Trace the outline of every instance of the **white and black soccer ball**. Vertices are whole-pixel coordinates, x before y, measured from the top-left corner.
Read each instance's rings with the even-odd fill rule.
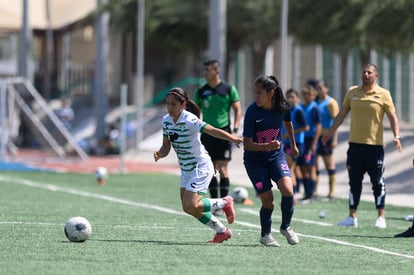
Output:
[[[107,179],[108,177],[108,171],[105,167],[101,166],[100,166],[96,168],[95,175],[96,179]]]
[[[242,187],[236,187],[231,194],[231,195],[236,203],[241,203],[248,198],[248,190],[246,188]]]
[[[101,166],[100,166],[96,168],[95,173],[95,177],[99,185],[103,185],[105,184],[108,177],[108,171],[105,167]]]
[[[69,241],[74,242],[83,242],[87,240],[90,236],[92,232],[92,227],[88,220],[87,219],[83,217],[77,216],[78,217],[73,217],[68,220],[65,224],[64,228],[64,232]]]

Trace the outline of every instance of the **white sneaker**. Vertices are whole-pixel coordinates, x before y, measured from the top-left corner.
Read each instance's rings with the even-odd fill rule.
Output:
[[[270,232],[269,234],[267,234],[263,237],[260,238],[260,243],[261,243],[266,246],[277,247],[281,246],[279,244],[274,238]]]
[[[289,244],[294,245],[299,243],[299,240],[297,234],[289,227],[285,229],[280,229],[280,233],[284,236],[285,236]]]
[[[354,218],[350,216],[349,216],[343,220],[337,224],[339,225],[337,226],[343,226],[354,227],[358,227],[358,223],[357,218]]]
[[[376,219],[375,226],[375,227],[385,229],[387,227],[385,218],[380,216]]]

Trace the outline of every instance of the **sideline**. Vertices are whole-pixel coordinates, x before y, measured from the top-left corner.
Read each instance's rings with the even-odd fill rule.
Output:
[[[128,200],[100,194],[69,188],[57,186],[56,185],[36,182],[30,180],[18,178],[7,177],[0,175],[0,182],[9,183],[15,183],[38,188],[49,190],[49,191],[67,193],[86,197],[90,197],[118,203],[128,205],[151,209],[166,213],[178,215],[189,215],[181,211],[177,211],[172,209],[144,203],[140,203]],[[414,256],[385,250],[373,247],[351,243],[323,237],[316,236],[297,233],[300,236],[307,238],[311,238],[351,247],[359,248],[371,251],[378,253],[396,256],[410,259],[414,259]],[[236,220],[235,223],[244,226],[252,228],[260,228],[260,226],[252,223],[239,221]],[[296,220],[301,221],[300,218]],[[255,211],[254,214],[258,214]]]

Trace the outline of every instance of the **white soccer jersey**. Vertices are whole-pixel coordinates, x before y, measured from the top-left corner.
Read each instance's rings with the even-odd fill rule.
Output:
[[[162,121],[163,135],[168,138],[177,155],[180,168],[184,172],[189,172],[195,170],[199,165],[207,162],[211,162],[211,158],[200,141],[199,133],[205,128],[207,124],[189,111],[184,110],[175,124],[172,117],[168,114],[164,116]]]

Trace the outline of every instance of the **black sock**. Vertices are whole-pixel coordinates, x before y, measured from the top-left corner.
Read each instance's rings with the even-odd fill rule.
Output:
[[[217,179],[214,175],[210,183],[209,188],[211,198],[218,198],[218,184]]]
[[[220,183],[220,193],[222,198],[228,195],[229,192],[230,182],[228,177],[224,178],[225,177],[221,178]]]

